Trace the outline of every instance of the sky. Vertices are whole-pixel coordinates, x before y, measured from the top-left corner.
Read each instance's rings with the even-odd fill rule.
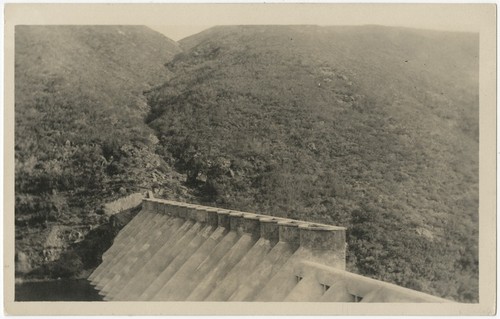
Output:
[[[177,41],[189,36],[200,32],[211,27],[211,25],[207,25],[197,26],[196,25],[190,26],[180,26],[158,25],[148,25],[148,27],[163,34],[172,40]]]
[[[347,4],[343,3],[241,3],[254,0],[239,0],[240,3],[223,3],[237,0],[218,0],[222,3],[188,3],[188,1],[204,1],[202,0],[185,0],[185,3],[169,3],[79,4],[16,4],[16,7],[8,7],[8,17],[17,24],[47,24],[146,25],[176,41],[216,25],[342,25],[375,25],[396,26],[423,29],[469,32],[490,32],[496,22],[495,17],[496,8],[494,3],[486,4],[444,4],[372,3]],[[269,1],[300,1],[298,0],[265,0]],[[310,0],[314,1],[335,1],[333,0]]]
[[[326,25],[362,25],[369,24],[449,31],[470,32],[479,32],[482,22],[481,10],[470,5],[427,5],[362,4],[289,4],[285,5],[275,4],[265,5],[243,4],[239,5],[213,5],[205,9],[193,8],[187,12],[180,11],[179,19],[168,19],[169,23],[153,23],[148,26],[157,31],[176,41],[215,25],[270,24],[303,24]]]

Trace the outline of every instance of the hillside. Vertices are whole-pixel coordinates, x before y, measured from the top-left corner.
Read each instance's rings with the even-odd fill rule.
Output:
[[[349,27],[234,26],[213,28],[181,41],[182,50],[168,65],[173,77],[148,93],[149,114],[146,121],[156,132],[158,138],[157,153],[179,172],[187,175],[187,184],[204,202],[226,207],[340,225],[348,227],[349,270],[443,297],[469,302],[478,300],[478,34],[437,32],[373,26]]]
[[[16,203],[16,258],[24,260],[23,272],[33,271],[42,276],[47,275],[47,270],[36,270],[40,266],[59,259],[73,241],[69,239],[102,225],[107,219],[99,209],[100,205],[119,196],[148,189],[164,181],[168,184],[170,168],[154,152],[157,141],[153,131],[144,123],[144,117],[149,111],[143,92],[167,80],[170,75],[164,66],[180,49],[177,43],[145,27],[137,26],[17,26],[15,32],[15,137]],[[71,256],[66,259],[69,273],[80,266],[89,267],[97,263],[95,252],[86,257]]]

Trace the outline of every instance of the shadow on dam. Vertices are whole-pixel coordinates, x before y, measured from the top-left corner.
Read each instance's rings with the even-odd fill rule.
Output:
[[[346,244],[345,228],[290,219],[157,199],[144,199],[142,211],[124,227],[116,237],[112,246],[103,254],[102,262],[88,278],[106,301],[262,301],[385,302],[451,302],[446,300],[416,291],[351,273],[345,271]]]

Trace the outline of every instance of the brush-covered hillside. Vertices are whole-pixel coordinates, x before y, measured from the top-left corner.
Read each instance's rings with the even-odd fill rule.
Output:
[[[220,206],[348,226],[348,270],[443,297],[470,302],[478,299],[478,35],[371,26],[343,27],[234,26],[213,28],[180,41],[183,51],[167,65],[174,77],[147,94],[151,110],[146,120],[158,136],[157,153],[178,171],[187,175],[187,183],[203,201]]]
[[[170,75],[164,64],[180,51],[177,43],[145,27],[135,26],[17,26],[15,30],[15,100],[16,250],[18,259],[24,261],[24,271],[36,271],[39,266],[58,259],[60,250],[64,250],[75,230],[101,225],[99,208],[103,201],[153,186],[153,182],[162,178],[170,169],[154,152],[157,141],[153,131],[143,122],[148,108],[143,92],[167,80]],[[59,269],[53,273],[56,277],[64,276],[73,269],[81,269],[81,262],[95,264],[96,260],[81,260],[75,255],[66,258],[70,269]],[[43,269],[38,271],[40,276],[50,275]]]

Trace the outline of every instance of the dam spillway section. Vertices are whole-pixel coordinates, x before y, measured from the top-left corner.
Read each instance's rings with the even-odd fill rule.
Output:
[[[102,255],[102,262],[88,278],[106,301],[262,301],[387,302],[448,302],[450,301],[416,291],[351,273],[346,271],[346,228],[258,214],[158,199],[143,199],[142,209],[116,236],[113,245]]]

